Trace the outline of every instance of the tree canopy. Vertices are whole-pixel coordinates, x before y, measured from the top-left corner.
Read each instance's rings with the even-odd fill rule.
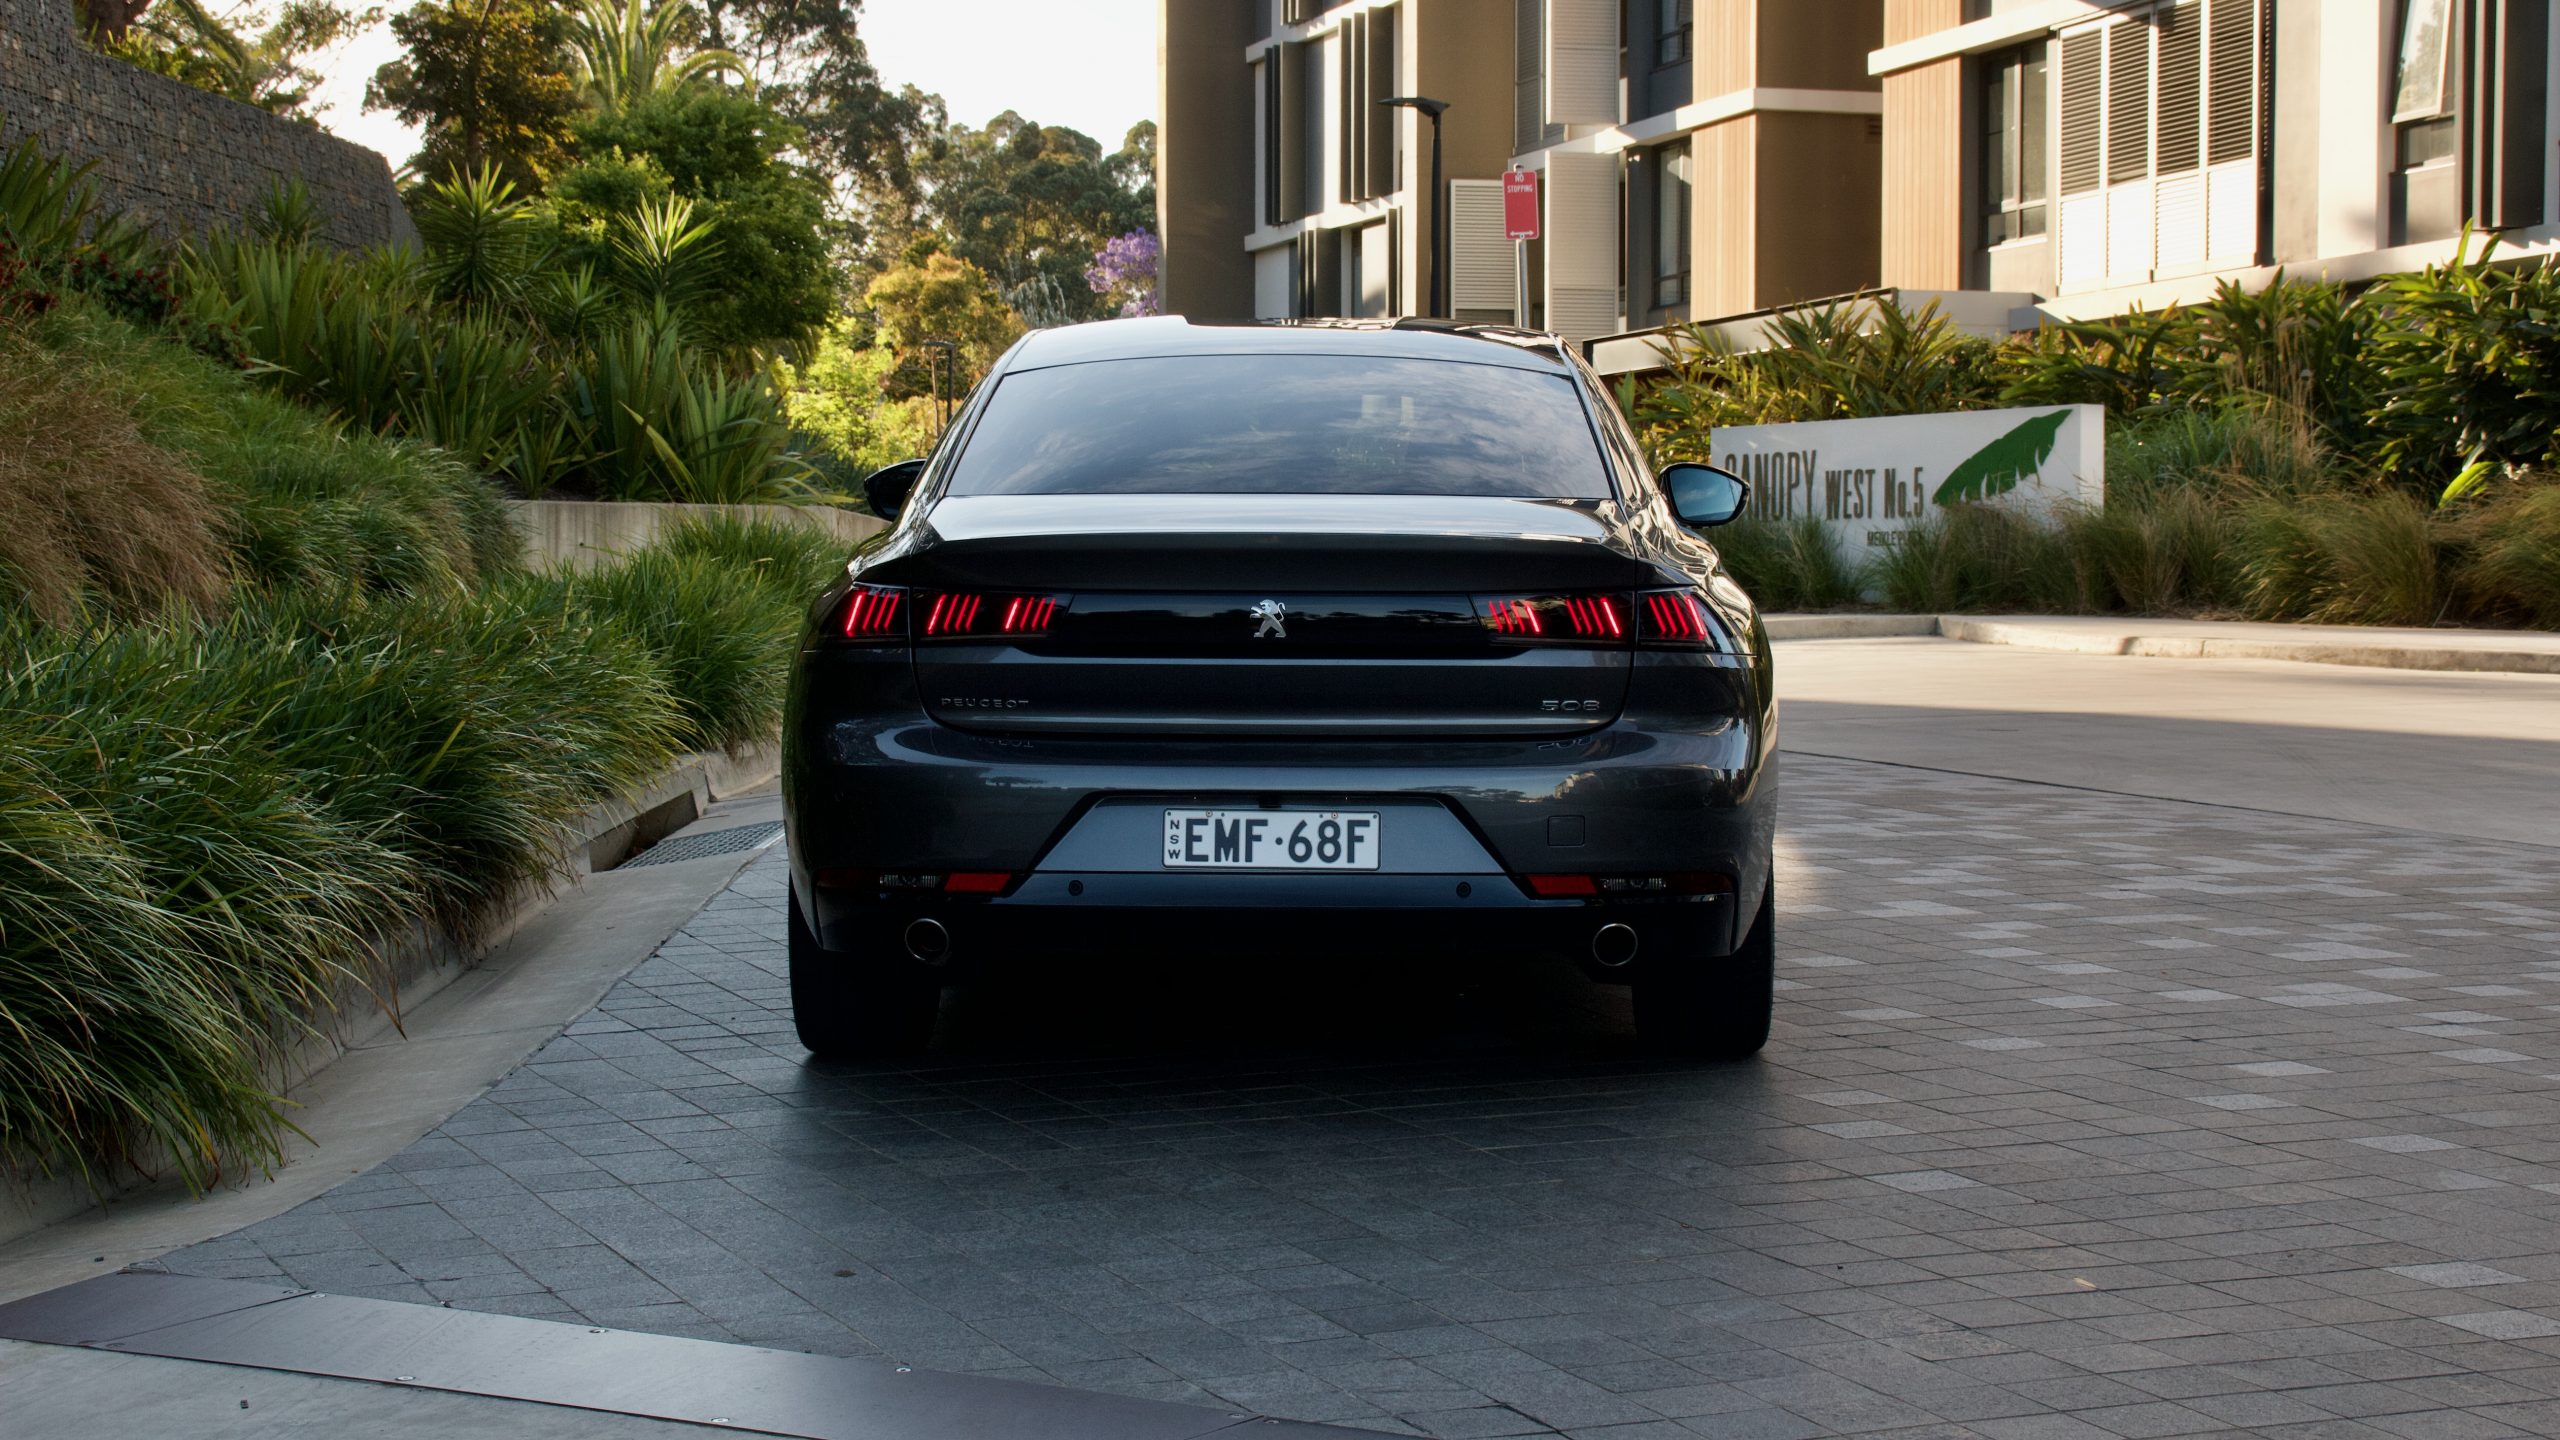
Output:
[[[581,110],[577,87],[570,77],[569,17],[549,0],[426,0],[390,21],[405,55],[378,70],[368,90],[367,108],[387,110],[424,131],[424,144],[409,166],[428,181],[477,172],[485,162],[519,189],[533,191],[567,164],[571,122]]]
[[[1026,317],[1051,324],[1098,318],[1115,310],[1090,288],[1084,274],[1111,239],[1154,223],[1154,124],[1144,121],[1129,132],[1120,150],[1107,155],[1096,140],[1066,126],[1042,126],[1008,110],[981,129],[944,123],[913,148],[911,163],[923,192],[897,227],[909,244],[917,234],[930,233],[942,249],[984,271]]]

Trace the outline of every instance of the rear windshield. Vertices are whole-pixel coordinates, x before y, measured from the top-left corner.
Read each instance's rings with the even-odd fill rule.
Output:
[[[1212,355],[1106,361],[1019,372],[1002,379],[960,458],[950,494],[1289,493],[1607,498],[1611,484],[1574,383],[1560,374],[1442,361],[1331,355]]]

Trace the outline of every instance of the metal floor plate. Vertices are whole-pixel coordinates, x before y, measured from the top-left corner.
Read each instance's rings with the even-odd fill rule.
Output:
[[[691,860],[759,848],[781,833],[783,825],[777,821],[703,832],[677,835],[660,841],[616,867],[621,869]]]
[[[0,1337],[416,1387],[822,1440],[1194,1440],[1239,1431],[1274,1440],[1350,1440],[1379,1433],[1273,1420],[1215,1409],[816,1355],[297,1290],[272,1284],[127,1270],[0,1306]]]

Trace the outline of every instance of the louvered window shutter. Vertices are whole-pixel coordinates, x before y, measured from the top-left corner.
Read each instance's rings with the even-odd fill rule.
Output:
[[[1545,0],[1545,121],[1549,124],[1616,124],[1619,119],[1619,0]]]
[[[1501,180],[1456,180],[1449,182],[1451,256],[1449,293],[1453,319],[1478,322],[1525,323],[1525,317],[1516,317],[1515,248],[1507,238]]]
[[[2258,8],[2256,0],[2213,0],[2211,17],[2208,163],[2214,165],[2255,157],[2257,142],[2257,94]]]
[[[2161,11],[2157,36],[2156,128],[2158,181],[2153,202],[2152,268],[2163,273],[2187,272],[2205,264],[2207,247],[2207,178],[2203,172],[2204,104],[2203,44],[2205,14],[2200,0]]]
[[[2067,287],[2097,283],[2105,273],[2105,198],[2103,190],[2104,34],[2092,30],[2065,37],[2061,46],[2061,96],[2057,252],[2058,280]]]
[[[2152,32],[2149,26],[2137,22],[2114,25],[2108,29],[2107,178],[2109,185],[2121,185],[2147,179],[2151,171],[2151,94],[2150,69]]]
[[[1548,155],[1545,190],[1544,246],[1546,287],[1545,328],[1573,341],[1615,333],[1620,327],[1618,300],[1620,161],[1616,154],[1555,153]]]
[[[2202,167],[2204,73],[2202,64],[2204,13],[2201,3],[2190,3],[2163,12],[2158,31],[2159,56],[2157,113],[2159,173],[2165,176],[2186,173]]]
[[[2259,0],[2210,0],[2205,104],[2208,175],[2207,259],[2217,265],[2249,264],[2258,259],[2260,170],[2258,165],[2261,20]]]

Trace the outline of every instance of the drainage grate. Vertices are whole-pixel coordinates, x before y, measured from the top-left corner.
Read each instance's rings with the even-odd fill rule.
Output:
[[[746,826],[674,836],[661,841],[624,862],[620,868],[685,861],[759,848],[778,836],[784,828],[780,822],[768,822]]]

